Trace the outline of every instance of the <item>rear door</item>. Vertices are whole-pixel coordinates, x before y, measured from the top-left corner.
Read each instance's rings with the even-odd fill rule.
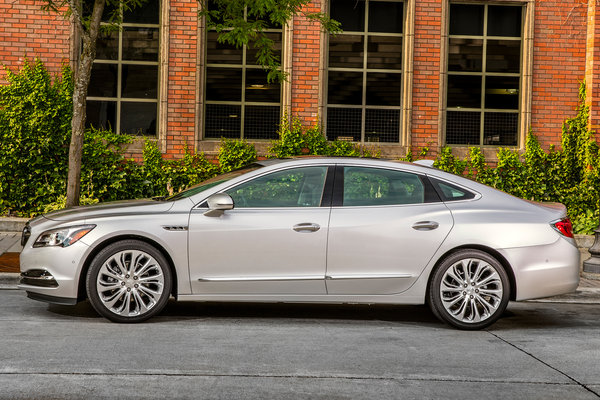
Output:
[[[440,200],[426,177],[400,170],[347,165],[336,167],[333,204],[329,227],[326,282],[328,294],[338,295],[367,294],[373,295],[399,293],[409,288],[419,276],[452,228],[453,220],[450,211]]]

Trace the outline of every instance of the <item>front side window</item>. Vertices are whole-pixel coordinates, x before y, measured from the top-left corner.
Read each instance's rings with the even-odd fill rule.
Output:
[[[236,139],[274,139],[278,137],[277,131],[279,126],[281,110],[281,83],[267,81],[267,73],[257,62],[257,51],[252,44],[244,45],[240,48],[224,43],[219,43],[217,31],[209,30],[206,37],[205,102],[204,137],[217,139],[222,137]],[[281,26],[270,26],[266,31],[268,39],[273,41],[277,57],[281,60],[283,31]]]
[[[289,169],[272,173],[241,184],[226,191],[234,200],[235,208],[262,208],[285,207],[320,207],[328,168],[324,166],[315,166]]]
[[[330,0],[330,16],[341,23],[344,32],[329,36],[327,96],[327,139],[332,140],[349,140],[359,142],[389,142],[398,143],[400,135],[403,40],[404,2],[395,0]]]
[[[518,145],[519,109],[519,101],[521,93],[521,76],[522,66],[521,57],[523,6],[470,4],[451,4],[449,12],[448,63],[446,108],[446,143],[450,145],[477,145],[514,146]]]
[[[153,136],[157,134],[159,42],[159,26],[160,5],[159,0],[149,0],[141,6],[129,12],[124,12],[120,27],[101,33],[97,42],[97,53],[92,70],[87,99],[87,116],[86,125],[101,129],[109,129],[116,132],[138,135]],[[107,22],[108,12],[104,12],[103,21]]]
[[[417,204],[425,202],[425,188],[419,176],[414,174],[393,170],[359,167],[344,167],[344,175],[343,206],[371,206],[388,205]]]

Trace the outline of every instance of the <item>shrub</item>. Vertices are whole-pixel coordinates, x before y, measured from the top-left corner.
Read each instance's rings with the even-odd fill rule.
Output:
[[[225,138],[222,138],[219,150],[218,157],[219,166],[222,173],[228,172],[240,168],[257,160],[257,153],[255,147],[243,140],[233,140]]]

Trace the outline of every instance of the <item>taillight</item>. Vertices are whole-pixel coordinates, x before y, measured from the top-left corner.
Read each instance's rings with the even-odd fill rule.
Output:
[[[574,237],[573,232],[573,228],[570,219],[566,218],[563,219],[552,224],[553,228],[557,230],[558,232],[567,237],[572,238]]]

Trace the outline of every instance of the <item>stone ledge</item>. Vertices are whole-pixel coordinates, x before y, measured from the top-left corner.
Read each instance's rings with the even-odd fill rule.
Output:
[[[29,218],[5,217],[0,217],[0,232],[21,232]]]

